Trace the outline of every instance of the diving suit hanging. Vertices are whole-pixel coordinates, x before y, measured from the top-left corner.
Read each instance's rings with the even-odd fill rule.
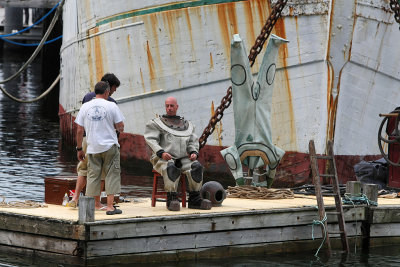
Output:
[[[228,165],[236,181],[237,185],[243,185],[244,181],[242,163],[248,166],[251,170],[265,166],[267,177],[267,187],[271,187],[274,178],[276,173],[276,169],[285,152],[281,149],[272,143],[271,130],[271,106],[276,68],[275,62],[280,44],[288,43],[288,41],[273,34],[271,35],[261,64],[256,83],[253,79],[249,62],[242,40],[238,34],[235,34],[231,43],[231,75],[235,131],[235,145],[220,151]]]

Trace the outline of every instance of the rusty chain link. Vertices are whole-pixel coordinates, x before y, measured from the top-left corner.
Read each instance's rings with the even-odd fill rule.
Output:
[[[227,94],[222,98],[221,103],[216,110],[214,114],[211,118],[209,122],[199,139],[200,147],[201,150],[205,145],[208,137],[212,134],[215,129],[215,125],[222,119],[224,110],[229,107],[232,101],[232,86],[230,86],[227,90]]]
[[[254,45],[250,50],[250,53],[248,57],[250,62],[251,67],[255,62],[257,56],[261,51],[265,42],[268,38],[271,32],[277,21],[281,16],[281,13],[286,4],[288,0],[279,0],[274,6],[272,11],[261,31],[260,35],[257,38]]]
[[[281,13],[286,4],[288,0],[278,0],[278,2],[273,6],[272,11],[261,31],[260,35],[257,38],[254,45],[251,49],[248,57],[251,66],[253,66],[257,56],[261,51],[264,44],[271,32],[278,19],[281,17]],[[205,145],[208,137],[213,133],[215,129],[215,125],[222,119],[224,111],[229,107],[232,101],[232,87],[230,86],[227,90],[227,94],[222,98],[221,103],[216,109],[214,114],[209,121],[208,125],[207,125],[199,139],[200,149],[202,149]]]
[[[396,22],[400,24],[400,5],[399,0],[390,0],[390,6],[393,11],[395,15],[394,15]]]

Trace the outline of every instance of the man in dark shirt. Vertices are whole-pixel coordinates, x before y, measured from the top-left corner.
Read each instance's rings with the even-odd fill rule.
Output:
[[[78,202],[80,193],[86,184],[87,171],[87,167],[86,146],[87,148],[85,133],[82,144],[77,144],[77,150],[83,150],[85,153],[85,160],[79,162],[77,166],[77,170],[78,176],[74,195],[72,199],[68,204],[69,207],[76,207]],[[120,85],[119,79],[112,73],[107,73],[102,77],[101,81],[107,82],[110,86],[110,95],[107,100],[116,103],[116,102],[111,96],[117,89]],[[82,104],[90,101],[96,97],[95,92],[89,92],[83,97]],[[103,206],[100,201],[100,197],[95,197],[95,206],[96,210],[106,210],[106,206]],[[102,175],[102,189],[103,187],[104,180],[104,175]],[[116,134],[119,135],[119,133]]]

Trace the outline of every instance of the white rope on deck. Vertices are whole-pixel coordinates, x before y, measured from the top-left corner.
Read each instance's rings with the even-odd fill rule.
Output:
[[[0,196],[1,197],[3,198],[1,202],[0,203],[0,208],[18,208],[22,209],[33,208],[41,208],[48,207],[46,204],[29,200],[21,201],[15,201],[5,202],[5,198],[6,199],[4,196]]]

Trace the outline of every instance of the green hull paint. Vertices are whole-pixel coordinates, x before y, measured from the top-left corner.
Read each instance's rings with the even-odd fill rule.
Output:
[[[175,3],[168,5],[151,8],[135,11],[118,15],[101,20],[95,24],[98,26],[105,24],[116,21],[132,17],[144,15],[166,11],[174,10],[192,7],[196,7],[210,5],[211,5],[234,2],[242,2],[247,0],[201,0],[197,1],[188,2],[180,3]]]

